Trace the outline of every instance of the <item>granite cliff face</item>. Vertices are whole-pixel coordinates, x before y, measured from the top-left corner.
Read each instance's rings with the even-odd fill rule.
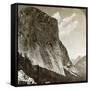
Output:
[[[72,65],[72,64],[69,58],[68,53],[66,49],[62,43],[59,39],[58,32],[58,27],[57,20],[49,16],[45,13],[36,8],[32,7],[28,7],[23,9],[18,12],[18,53],[22,55],[22,57],[28,57],[31,63],[29,64],[37,67],[38,68],[39,66],[39,70],[43,71],[42,70],[41,68],[43,68],[43,69],[54,73],[55,71],[55,75],[57,75],[66,76],[64,68],[65,65],[66,67]],[[24,68],[22,68],[25,72],[26,72]],[[29,66],[27,65],[27,67],[31,67]],[[41,73],[38,71],[37,71],[37,72]],[[55,77],[57,76],[52,76]]]

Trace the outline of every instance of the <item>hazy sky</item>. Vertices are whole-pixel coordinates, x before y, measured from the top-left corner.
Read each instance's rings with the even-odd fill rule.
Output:
[[[49,15],[57,19],[58,21],[59,37],[62,42],[67,49],[69,55],[71,59],[74,59],[79,56],[82,56],[86,55],[86,22],[85,9],[81,9],[69,8],[61,8],[63,7],[58,8],[52,7],[48,7],[36,6],[34,7],[38,8],[44,12],[45,12]],[[19,6],[19,9],[23,8],[21,7],[23,6]]]

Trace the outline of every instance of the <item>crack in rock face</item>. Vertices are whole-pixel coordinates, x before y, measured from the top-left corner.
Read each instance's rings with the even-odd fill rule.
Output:
[[[63,67],[68,65],[72,65],[72,64],[69,58],[68,53],[66,49],[62,43],[59,39],[58,32],[58,24],[56,19],[54,18],[53,18],[47,14],[36,8],[32,7],[28,7],[23,9],[18,12],[18,53],[22,54],[23,57],[27,56],[30,60],[32,64],[33,65],[37,65],[41,67],[57,73],[61,75],[65,76],[65,72]]]

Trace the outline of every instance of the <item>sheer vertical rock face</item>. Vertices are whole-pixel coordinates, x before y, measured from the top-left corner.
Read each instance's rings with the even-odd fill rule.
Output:
[[[45,13],[36,8],[32,7],[30,7],[28,8],[22,9],[22,10],[18,12],[18,52],[23,54],[21,55],[25,56],[26,55],[31,61],[32,65],[39,65],[39,66],[55,72],[62,75],[66,75],[65,74],[63,67],[64,66],[71,65],[71,60],[70,62],[69,57],[66,49],[62,43],[59,39],[58,32],[58,27],[57,20],[49,16]]]

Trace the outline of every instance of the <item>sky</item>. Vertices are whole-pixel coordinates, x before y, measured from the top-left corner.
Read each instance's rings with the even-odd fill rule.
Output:
[[[60,39],[66,48],[68,52],[69,56],[71,59],[75,59],[79,56],[85,56],[86,54],[86,16],[85,11],[86,13],[85,9],[76,8],[58,7],[49,7],[37,6],[33,6],[35,7],[48,14],[48,15],[57,19],[58,23],[59,34],[58,34]],[[19,9],[23,8],[21,7],[23,6],[19,7]]]

